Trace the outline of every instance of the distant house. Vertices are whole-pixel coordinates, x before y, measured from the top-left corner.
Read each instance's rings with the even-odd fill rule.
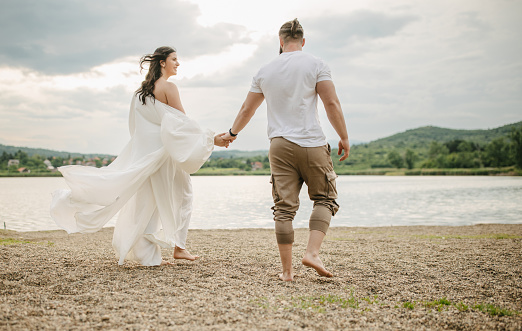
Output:
[[[252,162],[251,166],[253,171],[263,169],[263,165],[262,162],[256,161],[258,162]]]
[[[20,162],[18,159],[11,159],[9,160],[8,161],[8,167],[13,166],[18,166]]]
[[[19,173],[30,173],[31,171],[31,170],[24,167],[19,168],[17,169]]]
[[[88,161],[84,163],[84,166],[87,166],[96,167],[96,163],[92,161]]]
[[[47,159],[44,161],[43,162],[47,167],[48,170],[55,170],[55,168],[52,164],[51,161],[50,161]]]

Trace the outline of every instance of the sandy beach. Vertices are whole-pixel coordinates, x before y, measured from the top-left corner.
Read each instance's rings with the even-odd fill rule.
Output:
[[[176,265],[147,268],[131,262],[119,267],[111,246],[112,228],[107,228],[97,233],[67,235],[64,231],[28,232],[0,231],[0,328],[6,330],[67,329],[157,329],[231,330],[262,329],[291,330],[301,329],[320,330],[351,329],[522,329],[522,225],[477,225],[460,227],[433,227],[423,226],[356,228],[331,228],[323,244],[322,255],[325,266],[335,274],[333,278],[321,278],[312,270],[302,266],[300,262],[306,244],[308,229],[297,229],[294,250],[294,265],[297,275],[295,282],[280,282],[277,277],[280,269],[277,247],[273,230],[256,229],[234,230],[190,230],[188,248],[203,257],[195,262],[173,260],[170,250],[163,250],[164,257]]]

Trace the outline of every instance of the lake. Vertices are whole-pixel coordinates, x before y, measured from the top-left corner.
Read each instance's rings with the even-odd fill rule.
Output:
[[[340,176],[337,180],[339,195],[338,202],[341,207],[337,215],[333,218],[331,226],[370,226],[437,225],[469,225],[481,223],[504,223],[509,224],[522,223],[522,177],[468,176]],[[192,180],[194,191],[194,208],[191,225],[193,229],[273,228],[271,188],[268,176],[194,176]],[[52,191],[61,188],[67,188],[62,177],[42,178],[30,178],[0,178],[0,227],[18,231],[53,230],[58,228],[48,214]],[[301,205],[294,222],[294,227],[308,227],[308,219],[312,206],[306,194],[306,186],[304,186],[300,197]],[[106,225],[114,226],[115,218]]]

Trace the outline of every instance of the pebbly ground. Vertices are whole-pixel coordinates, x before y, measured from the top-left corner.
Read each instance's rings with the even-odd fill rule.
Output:
[[[63,231],[35,232],[0,231],[0,330],[75,329],[156,329],[224,330],[231,329],[321,330],[348,329],[499,329],[522,330],[522,225],[478,225],[460,227],[432,227],[424,226],[361,228],[331,228],[323,245],[322,256],[325,266],[336,275],[329,279],[320,277],[312,270],[301,266],[300,260],[305,249],[308,230],[297,229],[293,260],[297,275],[295,282],[284,283],[278,280],[279,260],[273,231],[261,229],[229,230],[190,230],[189,235],[189,250],[203,257],[195,262],[174,260],[167,249],[163,254],[175,266],[147,267],[128,262],[119,267],[111,247],[112,227],[90,235],[68,235]]]

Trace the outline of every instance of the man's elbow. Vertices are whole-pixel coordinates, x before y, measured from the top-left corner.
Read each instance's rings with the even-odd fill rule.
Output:
[[[245,103],[246,104],[243,104],[240,110],[239,114],[246,117],[252,116],[255,112],[255,108],[250,105]]]
[[[339,100],[337,99],[328,99],[330,100],[323,101],[324,106],[327,112],[328,111],[334,111],[339,110],[341,109],[341,105]]]

